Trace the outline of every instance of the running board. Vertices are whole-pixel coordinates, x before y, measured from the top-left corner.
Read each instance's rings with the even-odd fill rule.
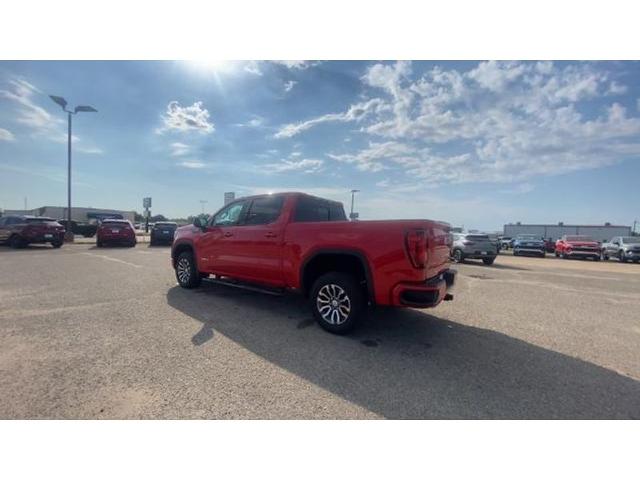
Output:
[[[212,283],[247,290],[270,295],[275,296],[281,296],[285,293],[283,289],[270,289],[266,287],[260,287],[247,284],[233,282],[216,278],[204,278],[205,282]]]

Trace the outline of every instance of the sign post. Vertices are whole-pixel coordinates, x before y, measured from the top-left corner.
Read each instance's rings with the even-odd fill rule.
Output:
[[[149,225],[150,209],[152,205],[152,198],[150,197],[147,197],[143,198],[143,205],[145,217],[145,233],[148,233],[149,229]]]

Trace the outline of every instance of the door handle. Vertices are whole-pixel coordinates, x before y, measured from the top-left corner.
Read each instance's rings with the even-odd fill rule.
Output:
[[[269,232],[265,234],[265,237],[270,238],[275,238],[277,235],[276,234],[272,232]]]
[[[231,232],[225,232],[224,235],[225,237],[229,237],[233,236],[233,233]]]

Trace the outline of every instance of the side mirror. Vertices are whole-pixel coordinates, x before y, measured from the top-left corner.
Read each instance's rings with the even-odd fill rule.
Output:
[[[194,226],[203,230],[205,229],[207,224],[206,220],[202,217],[196,217],[193,222],[193,224]]]

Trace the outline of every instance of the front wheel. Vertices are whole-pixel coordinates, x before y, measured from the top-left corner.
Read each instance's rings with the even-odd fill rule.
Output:
[[[496,258],[483,258],[482,260],[485,265],[492,265],[494,263],[495,259]]]
[[[198,287],[200,285],[202,277],[197,270],[197,266],[191,252],[183,252],[178,257],[175,268],[176,276],[179,285],[183,288],[190,289]]]
[[[314,317],[322,328],[332,333],[343,334],[353,329],[361,319],[366,309],[365,297],[362,289],[354,277],[348,274],[337,272],[330,272],[318,278],[311,289],[310,304]]]
[[[51,244],[53,248],[60,248],[62,246],[63,242],[58,240],[59,241],[53,241]]]
[[[23,248],[26,246],[26,242],[21,238],[17,235],[15,235],[10,238],[9,243],[12,248],[16,249]]]

